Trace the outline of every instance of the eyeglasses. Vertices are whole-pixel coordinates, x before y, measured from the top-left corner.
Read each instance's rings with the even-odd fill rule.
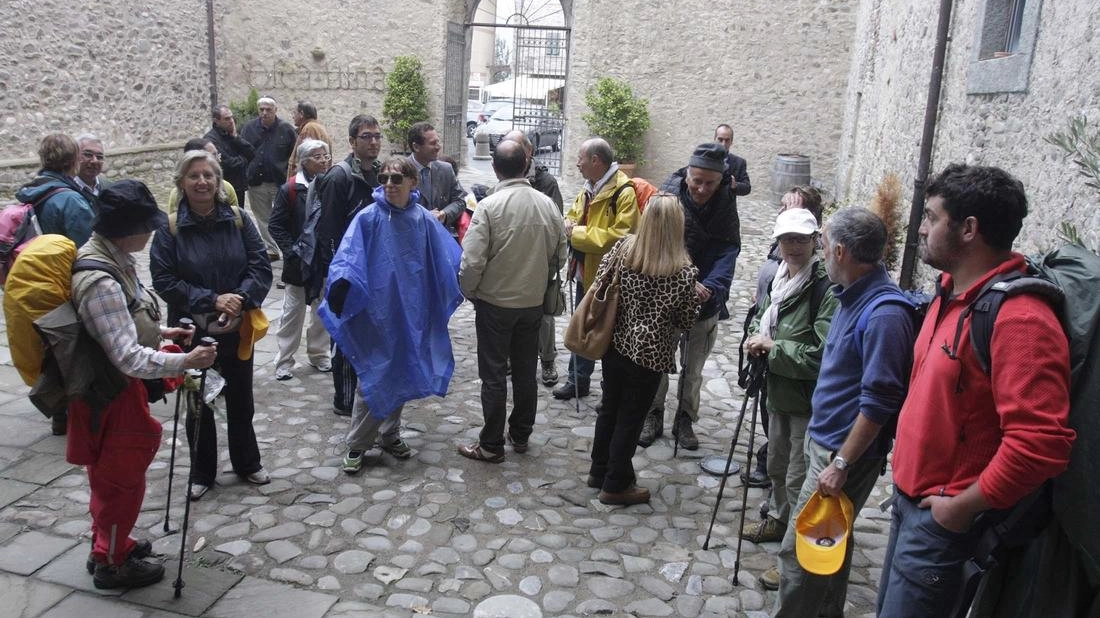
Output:
[[[382,133],[366,132],[368,133],[363,133],[356,136],[359,140],[360,139],[368,141],[373,140],[381,140],[383,136]]]
[[[813,235],[785,235],[778,238],[779,242],[797,244],[809,244],[813,239]]]
[[[322,162],[330,161],[332,158],[330,155],[321,153],[309,155],[309,158],[315,161]]]
[[[400,173],[394,173],[390,174],[382,173],[377,176],[381,185],[390,184],[399,185],[403,183],[406,176]]]
[[[87,150],[85,150],[80,153],[83,158],[88,159],[94,159],[98,161],[104,161],[106,156],[102,153],[99,153]]]

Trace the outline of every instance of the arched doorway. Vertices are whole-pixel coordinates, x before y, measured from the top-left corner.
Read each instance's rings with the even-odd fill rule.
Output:
[[[492,148],[504,133],[514,129],[523,130],[536,148],[536,163],[546,166],[551,173],[560,176],[562,165],[561,148],[566,130],[565,109],[565,86],[568,75],[568,56],[570,45],[571,1],[547,0],[480,0],[474,4],[464,26],[468,48],[468,71],[461,81],[466,87],[454,91],[465,93],[467,106],[474,111],[468,113],[463,127],[472,133],[471,128],[487,133]],[[448,83],[451,81],[450,57],[448,57]]]

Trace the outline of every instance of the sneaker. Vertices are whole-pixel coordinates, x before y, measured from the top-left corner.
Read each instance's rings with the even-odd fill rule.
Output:
[[[311,366],[315,368],[319,372],[324,373],[328,373],[332,371],[331,360],[327,359],[317,362],[310,362]]]
[[[382,444],[381,449],[385,452],[398,459],[409,459],[412,455],[412,450],[404,440],[398,437],[395,441]]]
[[[249,483],[255,485],[265,485],[271,482],[269,475],[262,467],[260,469],[252,473],[243,476],[244,480]]]
[[[777,542],[782,541],[786,531],[787,525],[772,517],[769,517],[764,520],[745,527],[743,532],[740,537],[755,543]]]
[[[653,409],[647,415],[641,433],[638,440],[638,445],[644,448],[650,446],[655,440],[663,435],[663,418],[664,414],[663,410]]]
[[[543,364],[541,372],[541,380],[544,385],[548,387],[553,386],[559,381],[559,375],[555,366],[552,364]]]
[[[583,397],[590,395],[590,387],[587,381],[576,386],[570,379],[563,384],[552,390],[552,394],[555,399],[564,400],[570,400],[576,396]]]
[[[165,570],[163,564],[148,562],[131,556],[121,565],[114,566],[103,563],[96,565],[93,577],[93,585],[98,589],[136,588],[150,585],[160,581],[163,577]]]
[[[275,375],[275,379],[279,381],[286,381],[292,379],[293,375],[290,368],[280,368],[276,370]]]
[[[360,450],[350,450],[344,455],[342,467],[343,471],[348,474],[353,474],[357,473],[361,470],[363,463],[362,459],[364,453]]]
[[[680,412],[677,417],[672,429],[672,434],[677,440],[680,447],[686,450],[693,451],[699,449],[699,442],[693,431],[692,420],[686,413]]]
[[[209,490],[210,486],[203,484],[193,483],[191,487],[191,491],[190,498],[191,501],[197,501],[201,499]]]
[[[778,590],[780,585],[780,575],[778,570],[775,566],[765,571],[760,578],[760,583],[765,590],[774,591]]]
[[[608,505],[630,505],[648,503],[650,499],[650,493],[648,489],[634,485],[629,488],[621,492],[614,492],[600,491],[598,498],[601,503]]]
[[[755,468],[750,474],[745,474],[743,471],[740,476],[742,482],[750,487],[761,488],[766,488],[771,487],[772,482],[765,472]]]
[[[141,559],[146,558],[152,555],[152,545],[150,541],[146,539],[136,540],[136,542],[129,555],[130,558],[134,558]],[[95,569],[97,564],[90,553],[86,563],[86,569],[89,575],[94,575]]]

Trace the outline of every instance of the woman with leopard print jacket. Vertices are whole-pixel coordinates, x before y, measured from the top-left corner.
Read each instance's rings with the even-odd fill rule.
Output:
[[[656,393],[662,373],[676,373],[675,351],[682,332],[692,327],[700,310],[696,284],[697,269],[692,265],[683,242],[684,214],[677,198],[669,194],[659,194],[651,199],[641,218],[637,233],[618,242],[602,260],[595,279],[602,277],[612,267],[620,271],[620,298],[611,347],[603,358],[603,400],[596,421],[588,486],[601,489],[599,500],[606,504],[636,504],[650,501],[648,489],[637,486],[631,460],[649,407]]]

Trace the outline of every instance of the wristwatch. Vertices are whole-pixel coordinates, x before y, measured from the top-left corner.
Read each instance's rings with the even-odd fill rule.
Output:
[[[849,462],[840,455],[835,455],[832,463],[837,469],[841,471],[845,471],[849,466]]]

